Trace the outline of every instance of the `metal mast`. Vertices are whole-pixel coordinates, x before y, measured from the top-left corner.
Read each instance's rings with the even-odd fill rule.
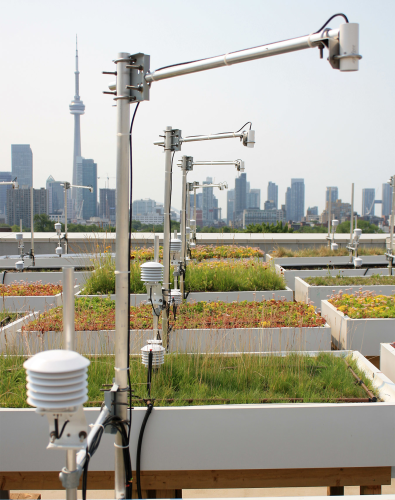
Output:
[[[81,155],[81,140],[80,119],[80,115],[84,114],[85,106],[80,98],[79,93],[79,80],[78,57],[78,53],[77,36],[76,38],[76,49],[75,74],[75,94],[73,100],[69,106],[70,112],[74,117],[74,141],[73,164],[72,184],[77,184],[77,169],[76,158]],[[73,189],[72,192],[72,199],[76,200],[77,195],[77,191]]]

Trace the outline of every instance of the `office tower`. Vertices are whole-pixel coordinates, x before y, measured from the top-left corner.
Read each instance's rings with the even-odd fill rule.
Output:
[[[7,191],[7,216],[6,220],[9,225],[19,225],[22,218],[23,228],[30,228],[31,224],[31,208],[30,204],[31,188],[23,188],[21,189],[12,189]],[[40,214],[48,214],[47,191],[44,187],[39,189],[33,189],[33,215]]]
[[[8,189],[12,189],[12,185],[2,185],[0,184],[0,215],[2,216],[6,216],[7,196],[7,191]],[[0,183],[2,182],[8,182],[12,181],[12,173],[8,171],[4,171],[6,172],[0,172]]]
[[[137,200],[133,201],[132,207],[133,215],[144,215],[153,214],[155,211],[156,204],[155,200],[149,199],[139,199],[141,200]]]
[[[338,191],[338,187],[331,186],[331,204],[333,204],[338,199],[339,199]],[[326,188],[325,201],[325,207],[327,211],[329,209],[328,205],[329,197],[329,187]]]
[[[116,219],[116,190],[114,189],[105,188],[99,190],[99,199],[100,197],[99,206],[99,218],[108,219],[114,226]],[[134,208],[134,201],[133,203],[133,210]]]
[[[247,193],[247,209],[260,209],[260,205],[261,191],[260,189],[250,189]]]
[[[209,225],[213,222],[214,218],[214,211],[215,205],[214,201],[215,197],[213,193],[213,187],[203,188],[202,199],[202,209],[203,213],[202,216],[204,225]],[[212,184],[212,177],[207,177],[203,184]]]
[[[228,189],[227,192],[227,225],[233,224],[234,216],[234,210],[235,190],[233,189]]]
[[[362,189],[362,216],[369,215],[374,216],[374,211],[375,189],[373,188]]]
[[[17,176],[17,181],[19,185],[19,188],[28,188],[32,187],[33,183],[33,158],[32,151],[30,145],[26,144],[18,144],[16,145],[11,145],[12,176],[13,180]]]
[[[318,216],[318,206],[313,206],[315,207],[308,207],[307,212],[307,216]]]
[[[286,191],[285,198],[285,211],[286,219],[287,221],[291,220],[290,214],[291,216],[291,189],[289,186]]]
[[[75,71],[75,94],[73,100],[69,106],[70,112],[74,117],[74,142],[73,163],[73,167],[72,184],[77,185],[77,158],[81,156],[81,141],[80,118],[81,115],[84,114],[85,106],[80,98],[79,93],[79,81],[78,58],[78,52],[77,39],[76,42]],[[78,194],[79,190],[72,188],[72,199],[75,200],[78,198]]]
[[[388,216],[391,214],[392,206],[392,188],[388,183],[384,183],[383,185],[382,183],[382,216]]]
[[[236,220],[242,218],[243,210],[247,208],[247,195],[246,186],[247,188],[246,174],[242,173],[239,177],[235,179],[235,190],[234,213],[234,218],[235,224],[241,224],[241,219],[240,221]]]
[[[64,181],[56,181],[51,174],[46,182],[46,187],[48,194],[48,213],[56,215],[57,214],[62,214],[64,209],[64,186],[61,184],[64,184]]]
[[[297,222],[301,221],[304,216],[305,190],[304,179],[296,178],[298,179],[291,179],[291,183],[289,205],[289,209],[287,205],[287,214],[288,220],[292,220],[293,222]]]
[[[88,189],[83,189],[79,188],[77,191],[77,195],[75,199],[75,205],[77,213],[77,219],[81,218],[88,221],[92,217],[97,217],[97,164],[91,159],[86,159],[81,157],[77,157],[77,185],[82,186],[89,186],[93,188],[92,194]]]
[[[268,183],[267,194],[267,200],[272,201],[274,204],[274,208],[277,209],[278,207],[278,185],[272,182],[270,182]]]
[[[276,211],[276,208],[275,203],[271,200],[267,200],[264,204],[264,210],[271,210],[275,209]]]

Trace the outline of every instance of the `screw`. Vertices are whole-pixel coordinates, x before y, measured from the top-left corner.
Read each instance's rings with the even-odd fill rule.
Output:
[[[79,434],[79,438],[81,443],[82,442],[86,439],[87,435],[88,434],[84,431],[81,431]]]

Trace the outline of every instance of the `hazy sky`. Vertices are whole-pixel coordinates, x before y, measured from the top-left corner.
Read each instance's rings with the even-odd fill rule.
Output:
[[[75,34],[79,35],[80,95],[87,108],[81,119],[82,155],[98,162],[99,187],[104,187],[104,177],[110,176],[110,188],[115,186],[116,132],[116,109],[111,96],[101,94],[113,78],[100,73],[116,69],[112,61],[121,50],[132,53],[143,52],[151,56],[151,70],[162,66],[221,54],[315,32],[333,13],[344,12],[351,22],[360,23],[360,52],[363,56],[358,73],[342,73],[332,69],[326,59],[320,60],[317,48],[154,83],[151,89],[151,100],[140,105],[134,126],[134,199],[149,197],[163,202],[164,160],[162,149],[153,145],[166,125],[181,129],[184,136],[236,130],[247,121],[252,121],[257,143],[254,149],[243,148],[236,139],[184,145],[181,153],[203,160],[244,159],[250,187],[262,189],[262,205],[265,200],[268,180],[279,184],[279,204],[284,203],[284,195],[292,177],[304,177],[306,189],[306,207],[318,205],[320,212],[324,207],[325,185],[339,186],[339,197],[350,202],[351,183],[355,181],[356,209],[361,212],[362,188],[376,188],[376,199],[381,199],[381,184],[395,173],[394,131],[395,127],[394,0],[356,0],[321,2],[314,0],[187,1],[73,0],[1,0],[0,24],[2,77],[0,83],[0,170],[11,170],[11,144],[30,143],[34,157],[34,187],[45,186],[45,179],[52,174],[56,180],[72,180],[73,120],[68,107],[74,95]],[[188,179],[202,181],[209,175],[234,187],[235,169],[231,167],[196,167]],[[172,205],[179,208],[181,173],[175,168]],[[220,203],[225,209],[226,192],[217,192]],[[339,17],[330,23],[330,27],[337,28],[342,21]]]

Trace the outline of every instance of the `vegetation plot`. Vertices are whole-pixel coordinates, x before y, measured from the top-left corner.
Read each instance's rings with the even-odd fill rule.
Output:
[[[372,292],[367,291],[351,295],[340,292],[332,297],[329,301],[332,304],[340,311],[349,317],[354,319],[375,318],[395,318],[395,296],[390,296],[376,295]]]
[[[394,285],[395,288],[395,276],[389,276],[375,275],[363,277],[363,276],[339,276],[308,277],[302,279],[307,283],[312,286],[342,286],[359,285],[363,286],[376,285]]]
[[[367,398],[367,394],[350,372],[343,358],[324,353],[314,357],[291,354],[285,357],[240,355],[235,357],[175,354],[165,356],[165,364],[152,374],[151,396],[155,399],[155,406],[174,406],[218,404],[232,403],[237,404],[268,402],[329,402],[336,402],[344,398]],[[25,358],[16,356],[0,357],[0,407],[19,408],[28,407],[26,400],[26,374],[22,366]],[[111,384],[114,373],[114,356],[90,358],[91,364],[88,370],[88,391],[89,403],[85,406],[99,406],[103,400],[102,384]],[[146,406],[141,399],[146,397],[147,369],[142,365],[140,357],[132,357],[130,374],[132,389],[136,395],[132,406]],[[355,362],[348,359],[349,364],[372,392],[376,393],[367,377],[357,369]]]
[[[190,262],[187,268],[185,280],[185,290],[200,292],[210,292],[221,291],[225,292],[236,291],[286,290],[285,278],[276,274],[274,267],[256,259],[247,260],[233,260]],[[115,264],[109,255],[103,255],[95,263],[95,272],[90,275],[85,284],[82,294],[88,295],[105,294],[115,294]],[[140,277],[140,261],[134,261],[130,267],[131,293],[146,293],[146,288]],[[173,275],[171,271],[171,281],[173,287]]]
[[[315,313],[314,308],[303,303],[272,300],[260,302],[199,302],[192,304],[184,303],[178,308],[176,319],[171,310],[170,319],[174,329],[206,329],[255,328],[295,327],[312,327],[325,325],[325,321],[319,314]],[[115,330],[115,302],[108,298],[98,298],[76,298],[75,305],[75,331]],[[63,314],[62,307],[57,307],[40,314],[39,318],[22,327],[22,331],[37,331],[42,332],[63,330]],[[130,329],[153,329],[153,317],[151,304],[130,308]]]
[[[192,258],[201,261],[207,259],[236,258],[264,257],[264,252],[258,248],[252,247],[247,247],[235,245],[224,245],[220,246],[204,245],[197,245],[192,251]],[[154,247],[149,247],[147,248],[140,248],[132,249],[131,254],[131,259],[143,261],[148,260],[154,260]],[[159,253],[160,259],[163,259],[163,247],[160,245]]]
[[[350,252],[345,248],[340,248],[335,251],[326,246],[322,246],[315,248],[304,248],[294,251],[296,250],[287,249],[283,247],[277,247],[269,254],[273,257],[323,257],[348,256]],[[362,246],[358,248],[358,255],[362,256],[375,255],[380,256],[384,256],[385,252],[385,248],[366,248]]]
[[[40,281],[34,282],[27,282],[22,280],[18,282],[16,281],[8,285],[0,284],[0,295],[4,297],[5,296],[52,296],[62,292],[62,287],[61,283],[57,284],[49,284],[51,283],[44,284]]]

